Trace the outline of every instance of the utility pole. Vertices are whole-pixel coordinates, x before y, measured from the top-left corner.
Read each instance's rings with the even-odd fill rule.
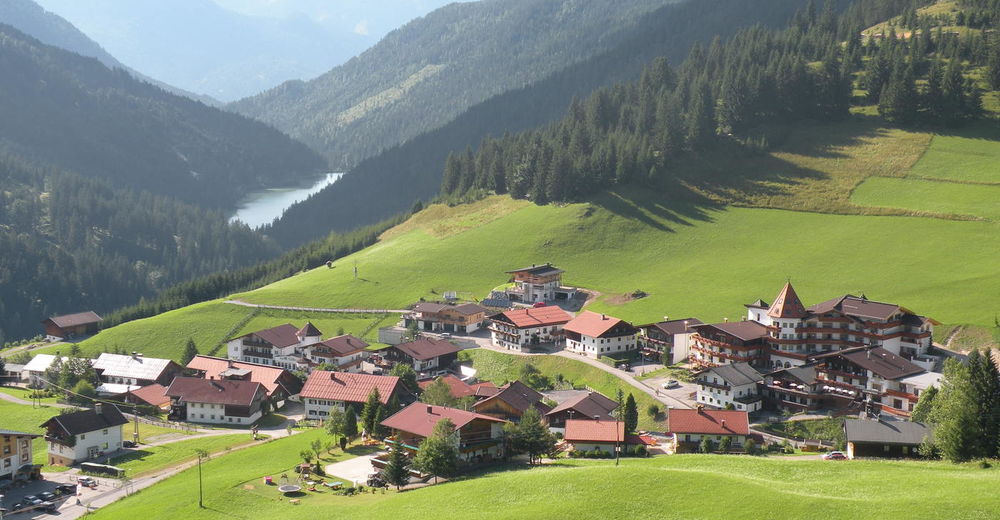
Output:
[[[199,487],[199,508],[204,508],[203,501],[203,492],[202,469],[202,460],[207,457],[207,452],[200,449],[196,451],[198,458],[198,465]]]

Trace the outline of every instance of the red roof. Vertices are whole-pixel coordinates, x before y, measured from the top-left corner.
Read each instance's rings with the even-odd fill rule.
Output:
[[[530,308],[506,311],[492,318],[496,319],[500,317],[506,318],[502,321],[507,321],[519,328],[528,328],[564,324],[572,320],[572,316],[562,309],[556,306],[547,306],[543,307]]]
[[[749,427],[747,411],[678,409],[670,409],[668,413],[668,427],[670,433],[691,434],[729,435],[749,435]]]
[[[368,343],[360,339],[349,334],[345,334],[321,342],[312,347],[312,355],[320,357],[344,357],[361,351],[368,347]]]
[[[259,393],[263,393],[267,391],[260,383],[249,381],[227,380],[210,380],[188,377],[176,377],[165,392],[167,396],[180,398],[183,402],[194,403],[204,403],[243,406],[250,406],[254,401],[255,396]]]
[[[400,379],[395,376],[386,376],[315,370],[310,374],[300,394],[302,398],[309,398],[361,403],[366,401],[373,388],[378,388],[380,400],[383,404],[387,403],[396,389]]]
[[[257,382],[263,385],[267,391],[268,395],[272,395],[276,389],[283,386],[280,382],[282,376],[289,372],[280,367],[250,363],[240,362],[222,358],[200,355],[196,355],[186,366],[187,368],[205,372],[205,379],[220,379],[219,373],[231,368],[244,369],[250,372],[250,381]],[[291,396],[296,393],[297,388],[284,388]]]
[[[254,335],[277,347],[285,347],[297,344],[301,341],[297,335],[298,331],[293,324],[287,323],[282,325],[258,331],[240,336],[240,338]]]
[[[624,423],[620,421],[571,419],[566,421],[564,439],[569,443],[580,442],[615,442],[624,441],[625,436]]]
[[[584,311],[564,326],[564,330],[592,337],[599,337],[620,323],[629,324],[620,319],[590,311]]]
[[[807,314],[806,310],[791,284],[788,281],[777,296],[774,302],[770,307],[768,311],[768,316],[775,318],[804,318]]]
[[[170,397],[166,395],[167,388],[159,384],[153,384],[145,386],[127,393],[133,396],[136,400],[144,402],[150,405],[158,407],[170,402]]]
[[[475,396],[476,392],[474,388],[451,374],[440,377],[449,387],[451,396],[455,398],[461,398],[469,396]],[[429,379],[418,383],[421,389],[425,389],[437,379]]]
[[[471,387],[474,391],[477,397],[488,397],[496,394],[499,392],[499,388],[493,383],[488,381],[471,385]]]
[[[443,419],[448,418],[455,424],[456,429],[460,429],[477,419],[501,423],[506,421],[485,415],[453,408],[430,405],[418,402],[412,404],[380,423],[386,427],[407,432],[423,437],[428,437],[432,432],[435,425]]]
[[[423,361],[444,355],[458,352],[462,349],[447,341],[429,338],[421,338],[414,341],[399,344],[392,347],[412,358]]]

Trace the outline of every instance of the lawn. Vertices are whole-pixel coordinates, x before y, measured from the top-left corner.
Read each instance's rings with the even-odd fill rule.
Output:
[[[31,394],[35,391],[19,387],[0,386],[0,392],[4,393],[23,400],[32,401]],[[52,404],[56,402],[58,398],[52,397],[47,397],[40,400],[41,404]]]
[[[867,206],[901,208],[977,217],[1000,222],[1000,183],[993,185],[981,185],[909,178],[896,178],[872,177],[865,180],[854,192],[851,199],[854,203]],[[995,160],[1000,161],[1000,156]]]
[[[585,519],[629,518],[634,519],[816,519],[829,520],[867,518],[919,520],[947,517],[953,519],[993,518],[1000,507],[1000,496],[994,491],[1000,483],[1000,469],[934,462],[857,461],[839,462],[711,455],[684,455],[646,459],[623,459],[617,468],[612,461],[569,460],[539,468],[500,471],[408,492],[343,497],[305,494],[298,506],[260,489],[262,476],[282,474],[299,461],[297,453],[323,432],[314,431],[221,456],[204,464],[205,509],[197,506],[197,470],[191,469],[92,514],[94,520],[147,520],[253,518],[309,519],[314,518],[362,518],[395,520],[400,518]]]
[[[952,135],[935,135],[927,151],[910,171],[910,176],[915,177],[984,183],[1000,184],[1000,132],[995,121],[988,121],[958,131]]]
[[[658,404],[661,408],[665,407],[646,394],[621,380],[616,376],[582,362],[554,355],[533,356],[529,357],[505,354],[483,349],[464,350],[460,353],[461,359],[471,359],[476,370],[478,379],[491,381],[499,385],[506,382],[516,380],[521,372],[521,367],[530,362],[544,374],[555,380],[557,374],[561,374],[564,380],[572,382],[576,388],[590,387],[605,395],[614,399],[619,388],[627,395],[631,392],[636,400],[639,417],[639,429],[661,431],[665,429],[664,423],[656,421],[645,412],[650,404]]]
[[[126,474],[131,477],[153,472],[196,458],[195,449],[203,449],[212,454],[254,442],[248,434],[235,434],[231,435],[209,436],[184,440],[158,446],[142,447],[131,453],[112,459],[109,463],[126,470]]]

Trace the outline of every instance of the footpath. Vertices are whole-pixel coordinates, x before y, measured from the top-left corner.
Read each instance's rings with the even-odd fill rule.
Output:
[[[285,306],[251,303],[236,299],[223,301],[224,303],[252,308],[256,308],[282,310],[323,313],[344,313],[367,314],[402,314],[410,312],[409,310],[391,309],[375,309],[353,308],[325,308],[307,307]]]

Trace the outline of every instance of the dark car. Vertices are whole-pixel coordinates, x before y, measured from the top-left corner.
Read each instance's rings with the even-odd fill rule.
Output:
[[[62,484],[57,486],[56,491],[58,493],[66,495],[72,495],[76,493],[77,487],[71,484]]]
[[[22,501],[23,502],[27,504],[33,505],[37,505],[43,502],[42,501],[39,497],[38,497],[34,495],[30,495],[23,498]]]
[[[128,448],[133,448],[137,446],[136,442],[126,440],[122,442],[122,446]]]
[[[43,492],[38,495],[41,500],[46,501],[51,501],[57,498],[56,495],[50,492]]]

